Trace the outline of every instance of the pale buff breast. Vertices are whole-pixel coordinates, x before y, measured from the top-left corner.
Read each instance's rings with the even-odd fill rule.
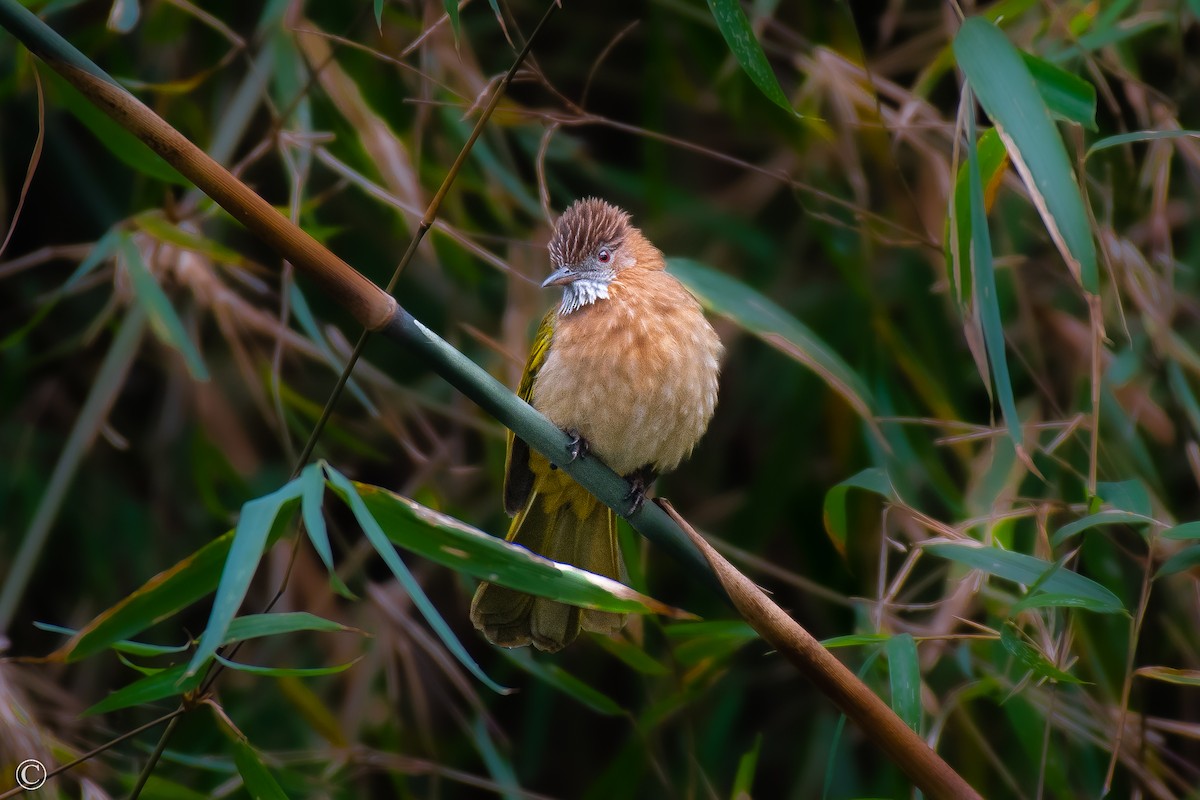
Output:
[[[672,469],[687,457],[706,429],[716,407],[721,344],[695,300],[675,278],[659,270],[633,268],[622,271],[609,287],[609,297],[557,318],[551,348],[533,386],[532,404],[564,430],[576,430],[589,442],[593,452],[618,473],[625,475],[649,463],[662,473]]]

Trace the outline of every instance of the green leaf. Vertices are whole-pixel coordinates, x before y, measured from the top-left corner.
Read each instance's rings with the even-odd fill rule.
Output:
[[[669,258],[668,271],[676,277],[711,311],[729,318],[760,339],[811,369],[832,389],[843,397],[868,425],[879,440],[883,438],[874,421],[874,401],[866,384],[838,354],[807,327],[771,300],[743,283],[699,262],[683,258]]]
[[[1026,672],[1031,672],[1039,678],[1059,682],[1081,685],[1085,682],[1054,666],[1041,652],[1025,641],[1016,625],[1007,620],[1001,631],[1000,642]]]
[[[139,302],[147,311],[151,326],[159,339],[179,352],[183,356],[194,381],[208,381],[208,372],[203,360],[166,295],[144,262],[138,248],[130,236],[122,236],[120,243],[121,260],[127,271]]]
[[[838,636],[823,640],[819,643],[824,647],[830,649],[852,646],[874,645],[887,642],[892,638],[889,634],[877,633],[868,634],[851,634]]]
[[[934,543],[923,548],[929,553],[1025,586],[1034,585],[1048,570],[1055,570],[1055,574],[1041,584],[1041,590],[1047,594],[1062,595],[1076,598],[1079,607],[1099,613],[1127,613],[1118,597],[1106,588],[1092,580],[1072,571],[1060,568],[1055,564],[1029,555],[1001,550],[997,548],[959,543]]]
[[[944,229],[944,249],[948,280],[960,308],[965,308],[970,304],[973,288],[970,249],[972,245],[971,180],[970,162],[959,165],[950,211]],[[992,127],[979,138],[976,147],[981,180],[984,187],[984,203],[985,215],[991,207],[1008,165],[1007,153],[996,129]]]
[[[325,566],[330,577],[331,584],[336,592],[347,599],[357,599],[337,574],[333,562],[332,551],[325,521],[322,511],[325,487],[324,473],[320,463],[310,463],[302,470],[299,480],[302,488],[301,499],[302,516],[306,533],[315,550]]]
[[[93,104],[57,73],[47,70],[42,73],[55,94],[59,103],[88,128],[115,157],[137,172],[164,182],[180,186],[191,186],[191,183],[142,142]]]
[[[762,93],[776,105],[794,115],[799,117],[784,94],[770,65],[738,0],[708,0],[708,5],[719,30],[738,63]]]
[[[906,632],[889,638],[886,645],[891,693],[891,708],[913,731],[920,733],[922,716],[921,693],[921,677],[916,644],[912,636]]]
[[[1184,571],[1200,565],[1200,545],[1193,545],[1176,553],[1166,560],[1155,573],[1155,578],[1160,578]]]
[[[1075,608],[1091,610],[1092,600],[1073,595],[1054,593],[1038,592],[1031,592],[1011,606],[1010,613],[1015,616],[1022,611],[1029,609],[1054,607]]]
[[[995,393],[1013,446],[1018,455],[1023,454],[1023,436],[1008,369],[1003,326],[998,300],[993,258],[979,158],[976,146],[974,115],[968,113],[968,142],[967,142],[971,229],[969,262],[973,271],[974,299],[981,326]]]
[[[378,31],[382,34],[382,18],[384,7],[384,0],[373,0],[373,9]]]
[[[493,779],[501,790],[505,800],[514,800],[523,796],[512,762],[501,754],[495,744],[489,731],[487,718],[480,715],[475,717],[471,727],[471,734],[477,749]]]
[[[503,649],[498,651],[523,670],[599,714],[610,716],[620,716],[625,713],[621,706],[604,694],[552,663],[536,659],[526,647],[521,649]]]
[[[958,62],[983,107],[997,127],[1016,166],[1051,236],[1075,278],[1086,292],[1094,295],[1098,290],[1098,272],[1096,254],[1087,213],[1065,148],[1026,63],[1004,34],[992,23],[982,18],[975,17],[965,20],[954,40],[953,47]]]
[[[110,647],[115,643],[136,634],[169,617],[213,591],[233,540],[234,532],[230,531],[151,579],[112,607],[99,615],[60,648],[45,658],[49,661],[76,661]]]
[[[1066,121],[1077,123],[1089,130],[1098,130],[1095,120],[1096,106],[1096,88],[1088,81],[1048,61],[1022,51],[1020,55],[1034,80],[1039,94],[1052,115]]]
[[[637,672],[646,675],[659,677],[667,675],[671,672],[666,666],[656,660],[640,647],[619,636],[593,635],[592,639],[600,648],[606,651]]]
[[[234,728],[222,711],[213,706],[214,716],[220,729],[232,745],[235,763],[247,793],[255,800],[288,800],[288,797],[265,764],[260,755],[249,743],[243,734]]]
[[[1061,527],[1051,538],[1051,543],[1055,548],[1068,539],[1079,533],[1096,527],[1121,524],[1134,525],[1143,525],[1154,522],[1153,518],[1127,511],[1107,510],[1091,514]]]
[[[301,487],[299,480],[293,480],[271,494],[249,501],[243,505],[230,550],[221,575],[209,620],[189,666],[189,674],[193,674],[210,658],[225,639],[230,625],[241,605],[268,542],[269,536],[277,521],[300,497]]]
[[[1152,140],[1180,138],[1200,138],[1200,131],[1194,130],[1153,130],[1149,131],[1140,131],[1116,135],[1103,138],[1093,143],[1085,153],[1085,159],[1097,152],[1129,143]]]
[[[466,650],[426,595],[401,558],[353,483],[327,464],[322,464],[330,487],[349,507],[364,534],[425,618],[430,626],[458,661],[480,681],[497,693],[506,694],[510,691],[488,677]]]
[[[1177,540],[1200,539],[1200,521],[1195,521],[1181,524],[1163,531],[1161,535],[1164,538]]]
[[[689,667],[706,662],[722,662],[729,658],[746,644],[759,638],[758,633],[745,622],[730,620],[718,620],[707,622],[679,623],[664,627],[664,632],[672,642],[674,658],[679,664]]]
[[[214,658],[220,663],[233,670],[259,675],[277,677],[314,677],[339,673],[348,669],[364,657],[360,656],[352,661],[337,665],[326,667],[302,668],[273,667],[250,665],[229,660],[218,654],[214,654]]]
[[[444,9],[448,16],[452,26],[456,48],[460,46],[461,25],[458,0],[443,0]]]
[[[1136,669],[1134,675],[1174,684],[1200,687],[1200,670],[1187,670],[1157,666],[1150,666]]]
[[[750,799],[753,795],[752,790],[762,745],[763,737],[761,732],[755,736],[754,744],[740,757],[731,792],[733,800]]]
[[[163,216],[163,212],[155,210],[141,213],[132,218],[132,222],[139,229],[158,240],[192,252],[200,254],[218,263],[234,265],[238,265],[244,262],[241,254],[220,243],[183,229],[170,222]]]
[[[365,504],[365,509],[384,531],[392,543],[451,569],[513,589],[555,599],[579,607],[625,613],[655,613],[677,618],[691,616],[637,592],[619,582],[564,564],[558,563],[379,487],[348,483]]]
[[[356,629],[318,616],[307,612],[280,612],[248,615],[236,618],[230,622],[223,645],[250,639],[279,635],[302,631],[345,632],[363,633]]]
[[[1096,496],[1117,509],[1146,517],[1150,517],[1152,509],[1149,492],[1146,486],[1141,480],[1131,479],[1126,481],[1114,482],[1097,482]]]
[[[699,637],[724,638],[748,641],[758,638],[758,633],[747,622],[732,620],[715,620],[711,621],[681,622],[668,625],[664,627],[663,632],[668,638],[677,639]]]
[[[110,694],[103,700],[84,711],[82,715],[87,716],[105,713],[120,709],[144,704],[170,697],[179,696],[196,689],[202,680],[202,675],[193,675],[189,677],[186,673],[187,665],[180,664],[160,671],[136,681]]]
[[[110,644],[111,649],[119,653],[124,653],[137,656],[151,657],[179,653],[187,650],[190,645],[185,643],[177,646],[157,645],[126,640],[121,640]],[[35,621],[34,626],[41,630],[73,636],[79,633],[76,629]]]
[[[862,489],[876,494],[890,501],[894,501],[897,496],[884,469],[874,467],[865,469],[831,488],[826,494],[823,510],[823,517],[826,530],[840,554],[845,558],[848,535],[848,514],[846,498],[851,489]]]

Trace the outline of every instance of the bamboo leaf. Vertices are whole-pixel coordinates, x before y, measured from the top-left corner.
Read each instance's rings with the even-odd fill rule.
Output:
[[[708,0],[708,5],[718,28],[735,58],[752,81],[766,97],[781,108],[798,117],[780,86],[777,78],[768,61],[738,0]]]
[[[1051,236],[1075,278],[1086,292],[1094,294],[1098,291],[1098,272],[1095,248],[1086,210],[1064,146],[1026,63],[1001,31],[986,19],[975,17],[966,19],[955,38],[953,48],[959,64],[983,107],[996,126]]]
[[[891,693],[891,708],[913,731],[920,733],[922,716],[921,695],[921,677],[916,644],[912,636],[908,632],[889,637],[886,645]]]
[[[180,664],[160,671],[140,679],[110,694],[103,700],[84,711],[83,716],[89,716],[106,713],[124,708],[141,705],[170,697],[180,696],[199,687],[202,675],[186,675],[187,665]]]
[[[301,483],[296,479],[268,495],[249,501],[243,505],[241,513],[217,588],[212,610],[188,669],[188,674],[194,674],[210,658],[225,639],[229,628],[240,607],[263,554],[268,544],[271,532],[286,510],[298,501],[301,493]]]
[[[528,648],[499,651],[508,659],[525,671],[578,702],[600,714],[608,716],[622,716],[625,712],[619,704],[598,690],[572,675],[554,663],[537,659],[530,653]]]
[[[1139,667],[1134,673],[1135,675],[1151,679],[1175,684],[1200,687],[1200,670],[1187,670],[1157,666]]]
[[[384,533],[380,524],[362,498],[354,484],[326,463],[323,467],[330,487],[348,506],[366,537],[412,600],[414,604],[447,648],[464,667],[483,683],[497,693],[506,694],[510,691],[487,676],[466,650],[432,603],[397,553],[395,548]]]
[[[831,488],[826,494],[824,504],[823,515],[826,531],[841,555],[845,556],[848,537],[848,520],[847,495],[851,489],[859,489],[874,493],[887,500],[896,500],[896,495],[885,470],[878,468],[867,468]]]
[[[690,615],[637,592],[621,583],[544,557],[381,488],[362,484],[351,484],[370,515],[376,521],[392,543],[451,569],[510,588],[585,608],[624,613],[653,613],[681,619]]]
[[[1001,631],[1000,642],[1026,672],[1031,672],[1040,679],[1046,679],[1062,683],[1081,684],[1085,682],[1053,665],[1041,652],[1025,641],[1016,625],[1007,620]]]
[[[173,306],[146,265],[137,246],[129,236],[123,236],[120,243],[122,260],[139,301],[148,313],[151,327],[159,338],[182,355],[194,380],[208,381],[208,371],[198,350],[187,333]]]
[[[1119,598],[1106,588],[1086,577],[1034,556],[984,546],[961,543],[936,543],[925,546],[926,552],[1026,586],[1036,584],[1048,570],[1056,573],[1039,585],[1041,592],[1076,598],[1079,607],[1099,613],[1126,613]]]

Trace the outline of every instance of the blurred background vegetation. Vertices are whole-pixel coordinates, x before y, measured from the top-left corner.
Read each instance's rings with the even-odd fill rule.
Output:
[[[685,276],[716,269],[732,282],[704,296],[728,350],[716,420],[691,460],[656,489],[871,685],[986,797],[1126,796],[1196,797],[1200,779],[1200,571],[1200,345],[1199,141],[1167,132],[1200,128],[1200,10],[1194,2],[819,3],[758,1],[742,6],[792,113],[772,101],[739,64],[712,11],[730,3],[657,0],[644,3],[564,3],[453,184],[438,222],[395,288],[404,307],[510,386],[516,386],[532,327],[555,298],[540,289],[550,220],[577,196],[598,195],[624,207]],[[357,333],[348,317],[196,192],[176,182],[5,34],[0,36],[0,220],[18,219],[0,261],[0,633],[8,656],[44,656],[64,640],[37,621],[76,629],[233,526],[242,503],[283,485]],[[280,610],[313,612],[359,632],[298,632],[251,641],[237,660],[279,668],[356,664],[326,676],[224,672],[215,687],[225,721],[201,708],[181,718],[142,797],[238,796],[276,785],[295,797],[730,797],[909,797],[913,791],[896,767],[694,578],[625,530],[633,586],[705,619],[703,624],[638,618],[619,642],[588,636],[555,657],[490,649],[466,621],[473,580],[412,556],[408,565],[481,668],[516,693],[496,695],[451,658],[345,514],[331,513],[335,560],[353,598],[337,594],[309,546],[276,545],[261,567],[245,609],[261,609],[293,566]],[[52,2],[28,5],[159,113],[359,270],[384,285],[495,83],[545,7],[532,2],[464,2],[451,20],[443,2]],[[958,297],[947,217],[957,170],[969,151],[960,75],[951,47],[961,13],[987,15],[1018,48],[1082,80],[1062,84],[1094,104],[1094,117],[1057,126],[1081,181],[1100,264],[1099,296],[1089,305],[1014,168],[996,167],[989,195],[995,290],[1023,448],[1017,453],[998,403],[1005,390],[983,343],[979,299]],[[373,340],[316,453],[340,470],[500,535],[504,430],[393,343]],[[61,764],[177,706],[177,697],[80,717],[112,691],[182,656],[104,652],[72,664],[0,664],[0,792],[16,762],[35,753]],[[64,796],[127,795],[156,743],[157,728],[104,752],[51,785]],[[1059,566],[1015,583],[1008,571],[924,547],[964,537]],[[139,640],[176,646],[205,629],[208,600],[165,618]],[[852,386],[821,367],[839,355]],[[1067,572],[1090,580],[1038,591]]]

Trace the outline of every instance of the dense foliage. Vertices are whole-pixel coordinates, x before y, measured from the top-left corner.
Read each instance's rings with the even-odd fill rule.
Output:
[[[1197,2],[800,3],[661,0],[645,4],[563,3],[450,187],[439,218],[394,289],[406,309],[508,385],[516,387],[533,327],[554,298],[541,289],[550,221],[574,198],[595,194],[627,208],[709,310],[727,348],[717,418],[693,457],[656,490],[852,668],[986,797],[1196,796],[1200,773],[1200,183],[1200,12]],[[344,313],[4,33],[0,36],[0,220],[16,220],[0,261],[0,648],[46,663],[0,662],[0,794],[23,758],[62,764],[188,702],[189,712],[102,752],[49,785],[64,796],[126,796],[164,740],[141,796],[460,797],[486,790],[512,797],[909,796],[914,790],[891,761],[688,571],[623,529],[632,587],[704,621],[637,616],[620,639],[585,637],[557,656],[490,649],[466,621],[474,580],[427,544],[481,558],[458,522],[500,535],[504,430],[393,342],[371,340],[314,453],[329,467],[288,478],[358,334]],[[534,3],[105,3],[58,0],[30,4],[51,26],[320,241],[384,286],[497,82],[545,8]],[[231,627],[211,627],[212,596],[228,553],[253,582]],[[293,520],[300,498],[324,492],[325,515]],[[239,641],[209,685],[211,647]],[[63,638],[99,618],[92,637]],[[378,484],[419,506],[362,487]]]

